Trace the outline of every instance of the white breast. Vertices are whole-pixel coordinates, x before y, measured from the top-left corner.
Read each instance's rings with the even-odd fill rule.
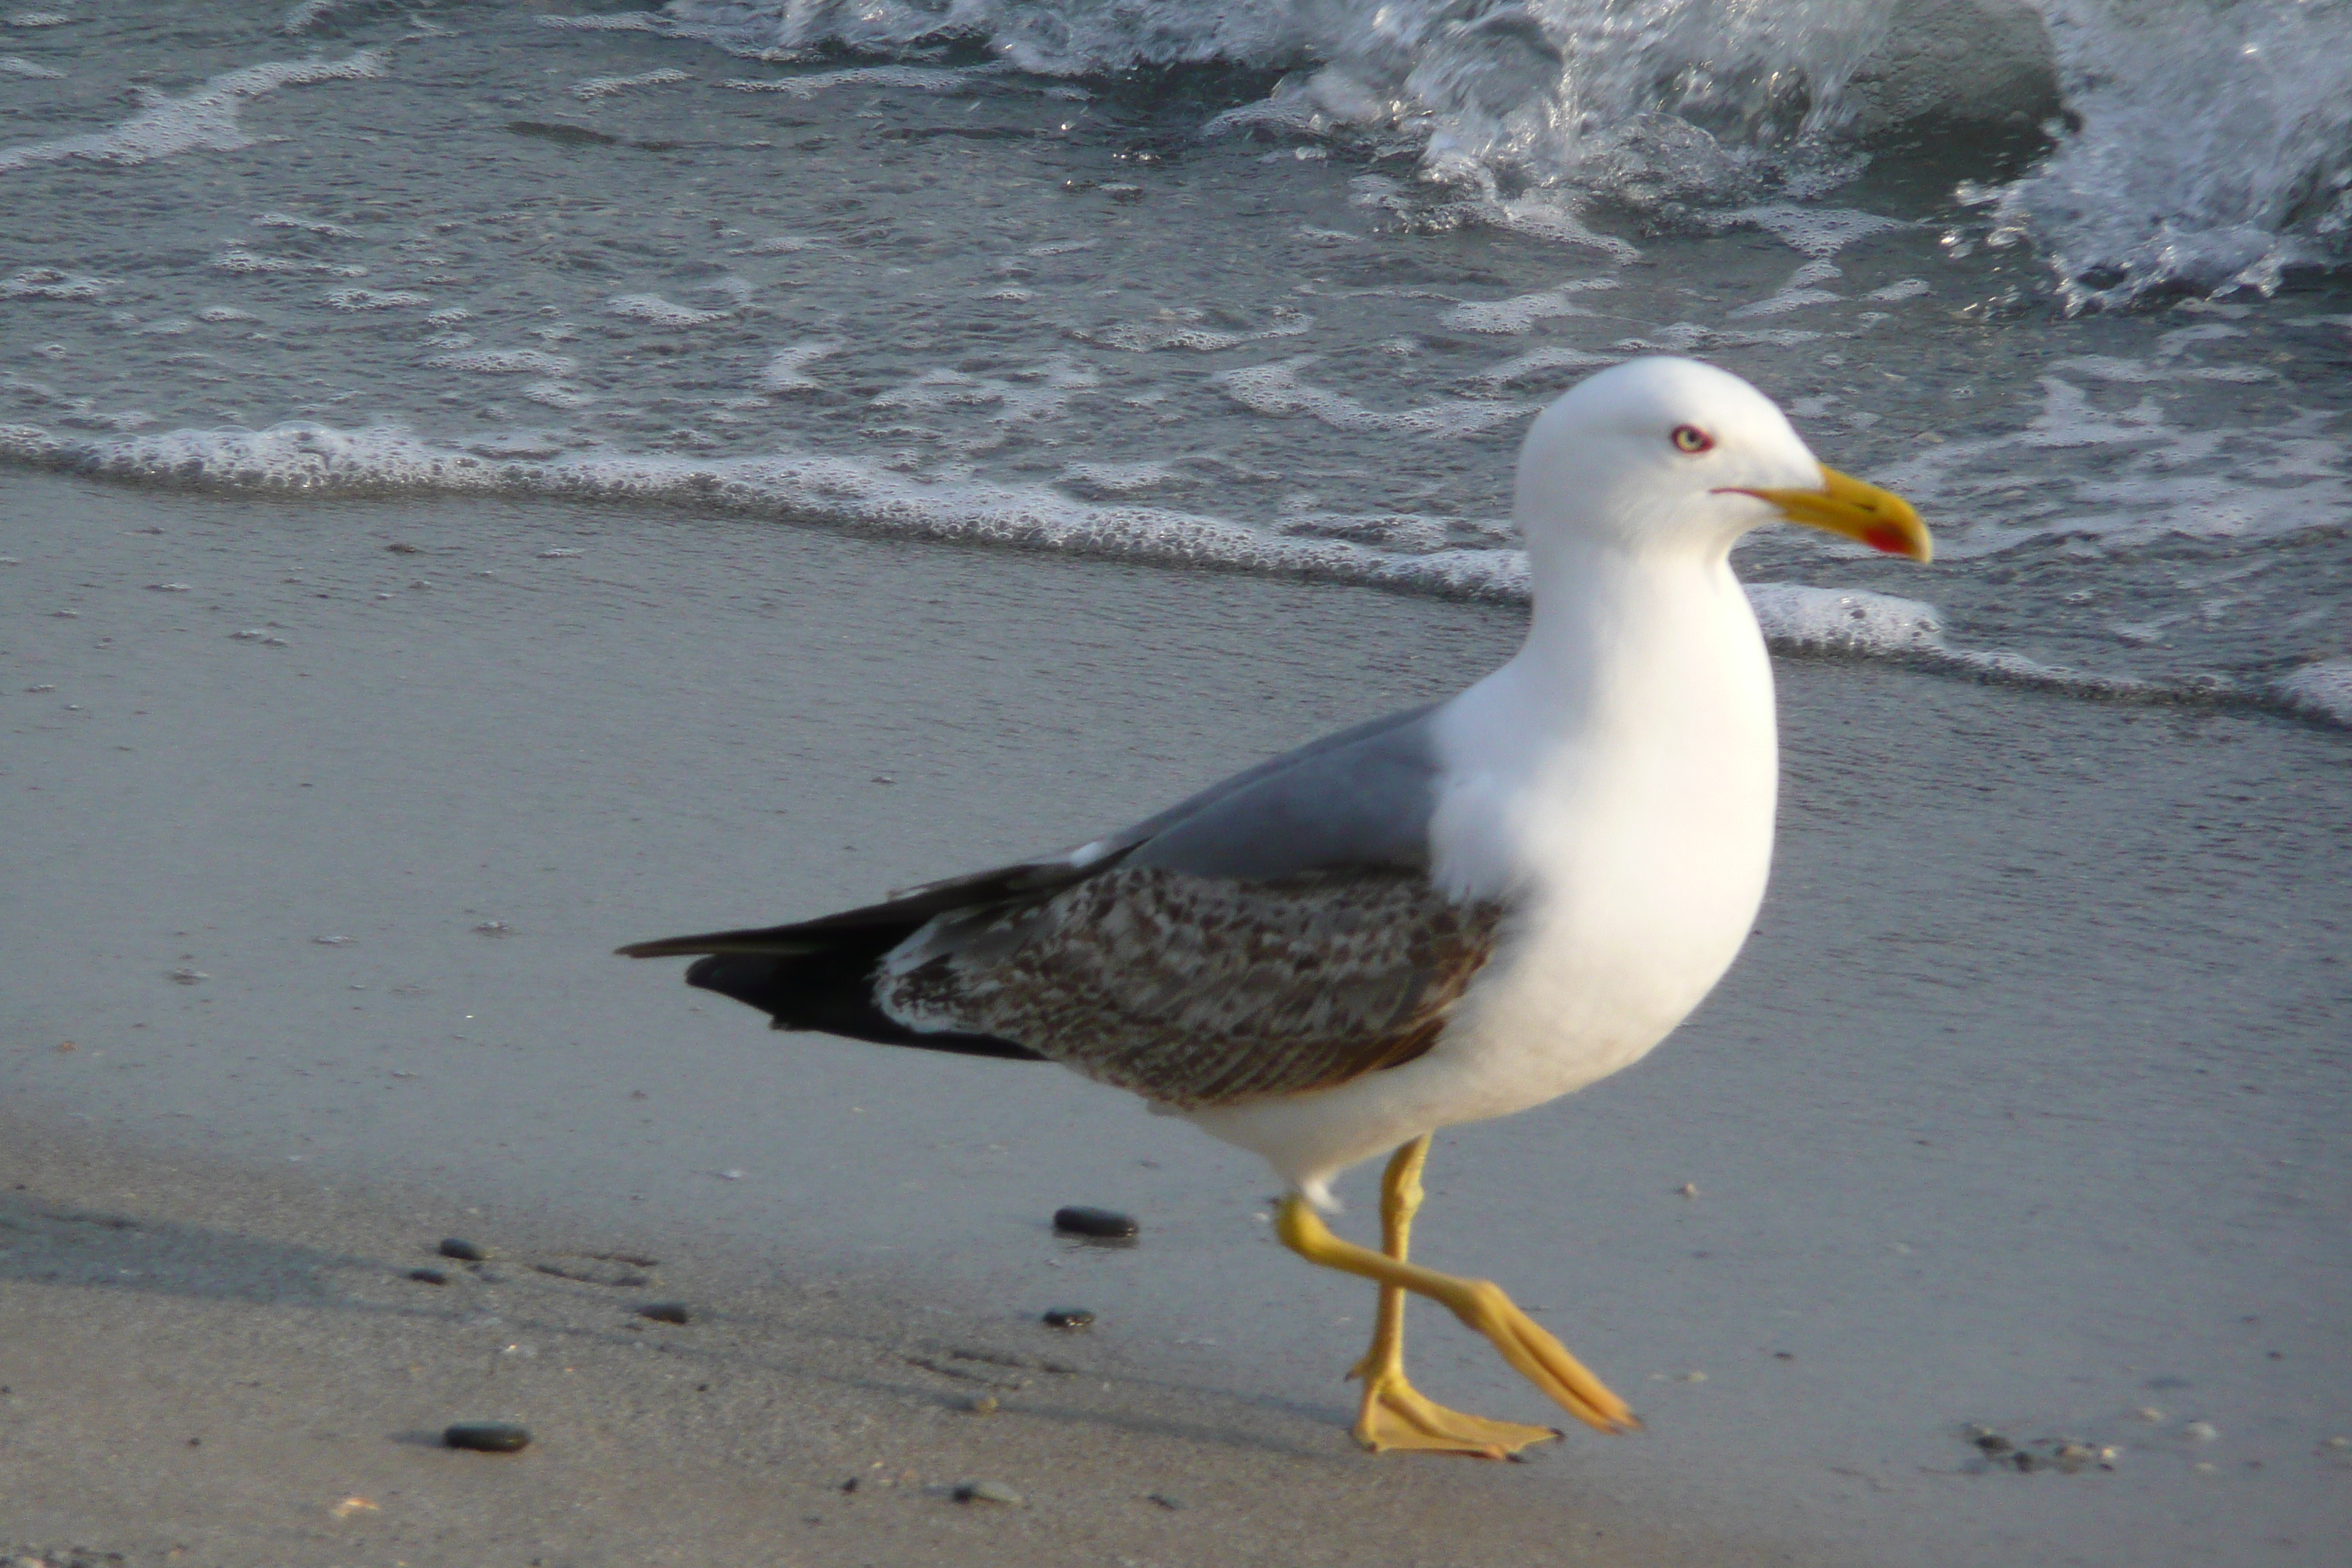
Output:
[[[1514,910],[1508,937],[1458,1010],[1431,1064],[1452,1068],[1464,1100],[1457,1121],[1506,1113],[1574,1089],[1638,1060],[1693,1010],[1727,970],[1750,930],[1769,872],[1776,796],[1777,757],[1769,664],[1744,595],[1727,571],[1660,580],[1605,655],[1578,638],[1563,648],[1535,636],[1517,658],[1447,708],[1438,731],[1450,783],[1433,826],[1433,874],[1459,895],[1503,898]]]

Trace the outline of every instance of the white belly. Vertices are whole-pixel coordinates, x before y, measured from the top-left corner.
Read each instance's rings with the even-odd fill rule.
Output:
[[[1687,840],[1645,858],[1639,876],[1609,875],[1591,866],[1577,889],[1533,900],[1512,922],[1502,943],[1430,1052],[1405,1066],[1370,1074],[1328,1090],[1191,1113],[1194,1122],[1221,1139],[1260,1153],[1314,1202],[1328,1204],[1328,1180],[1339,1171],[1441,1127],[1508,1115],[1570,1093],[1633,1063],[1664,1038],[1705,996],[1734,960],[1760,904],[1770,848],[1769,816],[1739,836],[1708,835],[1706,875],[1689,874],[1701,847]]]
[[[1764,889],[1771,844],[1769,821],[1737,844],[1711,835],[1712,857],[1703,881],[1675,864],[1692,846],[1673,846],[1628,876],[1591,876],[1532,904],[1463,1002],[1430,1057],[1464,1081],[1455,1121],[1509,1114],[1583,1087],[1638,1061],[1686,1017],[1727,970],[1751,928]]]

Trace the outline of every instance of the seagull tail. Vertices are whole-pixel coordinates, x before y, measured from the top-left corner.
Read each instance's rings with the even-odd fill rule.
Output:
[[[919,919],[892,926],[870,919],[856,924],[808,922],[803,925],[709,933],[636,943],[617,950],[623,955],[637,958],[696,956],[685,977],[688,984],[724,995],[771,1015],[773,1028],[824,1033],[880,1044],[905,1046],[948,1053],[1015,1059],[1043,1059],[1037,1052],[1016,1043],[984,1035],[913,1030],[880,1011],[874,997],[875,973],[884,954],[922,923]]]
[[[631,958],[692,956],[686,981],[766,1012],[777,1029],[821,1032],[867,1041],[951,1053],[1028,1060],[1045,1059],[1032,1047],[989,1035],[913,1029],[883,1012],[876,1000],[876,976],[885,956],[938,917],[1034,902],[1118,864],[1135,846],[1128,843],[1106,853],[1054,857],[927,885],[876,904],[789,925],[721,931],[633,943],[616,951]]]

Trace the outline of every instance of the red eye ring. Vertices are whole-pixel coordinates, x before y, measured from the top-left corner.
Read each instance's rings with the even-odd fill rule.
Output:
[[[1696,455],[1711,449],[1715,444],[1713,437],[1694,425],[1681,425],[1673,429],[1670,437],[1672,443],[1678,451],[1687,455]]]

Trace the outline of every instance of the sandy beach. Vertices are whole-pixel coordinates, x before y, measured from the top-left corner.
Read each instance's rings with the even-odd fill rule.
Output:
[[[1344,1432],[1370,1291],[1300,1267],[1267,1237],[1268,1175],[1246,1158],[1064,1073],[787,1036],[611,948],[668,931],[788,918],[1087,836],[1316,732],[1456,689],[1508,652],[1520,612],[1350,588],[896,541],[678,511],[478,500],[229,500],[0,472],[6,877],[0,884],[0,1552],[188,1564],[715,1563],[2334,1563],[2352,1526],[2345,887],[2352,759],[2343,733],[2247,711],[2088,703],[1861,663],[1783,660],[1784,826],[1773,893],[1747,956],[1696,1018],[1640,1068],[1538,1112],[1440,1139],[1422,1243],[1434,1264],[1501,1279],[1646,1417],[1633,1439],[1579,1432],[1528,1466],[1362,1457]],[[1413,1355],[1433,1394],[1492,1414],[1540,1419],[1535,1398],[1461,1331],[1422,1310]],[[1136,1214],[1141,1244],[1110,1250],[1055,1240],[1047,1216],[1073,1201]],[[433,1435],[472,1418],[523,1420],[536,1440],[514,1457],[450,1452]],[[493,1251],[478,1270],[435,1254],[448,1235]],[[1098,1314],[1083,1335],[1037,1322],[1058,1305]],[[652,1301],[686,1303],[684,1326],[634,1316]],[[1019,1504],[956,1501],[986,1479]]]

